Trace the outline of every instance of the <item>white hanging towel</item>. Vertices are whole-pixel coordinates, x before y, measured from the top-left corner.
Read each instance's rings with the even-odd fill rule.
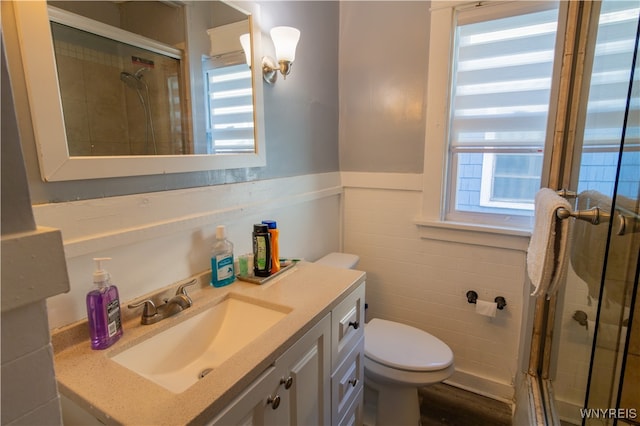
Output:
[[[558,219],[555,212],[560,208],[571,210],[572,206],[568,201],[549,188],[541,188],[535,196],[535,222],[527,253],[527,261],[528,275],[535,289],[531,296],[545,296],[549,297],[555,293],[564,278],[567,266],[567,246],[569,230],[569,220]]]

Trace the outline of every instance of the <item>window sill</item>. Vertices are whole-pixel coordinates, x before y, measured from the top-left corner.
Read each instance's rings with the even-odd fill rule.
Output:
[[[426,239],[453,242],[467,244],[526,251],[528,247],[531,231],[521,229],[468,224],[468,223],[437,221],[431,220],[420,219],[415,221],[419,229],[420,238]]]

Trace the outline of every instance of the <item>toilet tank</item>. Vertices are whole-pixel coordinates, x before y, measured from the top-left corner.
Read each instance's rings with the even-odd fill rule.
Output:
[[[338,268],[347,269],[354,269],[359,261],[359,257],[355,254],[332,252],[314,262],[317,263],[322,264]]]

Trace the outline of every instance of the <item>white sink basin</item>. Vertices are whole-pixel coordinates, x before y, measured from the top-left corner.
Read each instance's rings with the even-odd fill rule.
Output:
[[[275,324],[289,313],[292,308],[269,304],[235,295],[231,293],[224,300],[208,309],[155,335],[112,357],[112,360],[175,393],[181,393],[194,384],[208,372],[216,368]]]

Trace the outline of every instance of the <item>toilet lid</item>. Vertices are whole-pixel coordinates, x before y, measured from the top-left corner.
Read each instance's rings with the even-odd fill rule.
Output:
[[[412,371],[433,371],[447,368],[453,361],[453,354],[451,350],[444,342],[424,331],[407,325],[380,319],[372,319],[365,327],[365,356],[374,361],[393,368]]]
[[[359,260],[358,256],[353,254],[345,253],[332,252],[314,262],[317,263],[344,269],[353,269],[357,264]]]

